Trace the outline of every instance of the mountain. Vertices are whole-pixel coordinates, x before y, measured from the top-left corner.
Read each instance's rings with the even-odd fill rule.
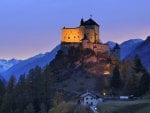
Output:
[[[56,55],[58,50],[60,50],[60,45],[56,46],[51,52],[48,52],[44,54],[40,54],[25,60],[24,60],[21,62],[13,66],[9,69],[2,73],[1,75],[7,80],[9,79],[11,75],[15,75],[17,79],[18,79],[21,74],[25,74],[28,73],[29,70],[37,66],[43,67],[55,58],[55,54]]]
[[[143,43],[143,40],[141,39],[133,39],[126,41],[121,44],[120,45],[121,50],[120,51],[120,55],[122,61],[124,59],[132,53],[133,53],[135,49]]]
[[[116,43],[112,41],[109,41],[105,44],[108,44],[111,50],[115,47]]]
[[[147,39],[140,44],[134,51],[127,56],[127,60],[128,58],[133,59],[135,55],[138,55],[140,57],[143,64],[149,71],[150,69],[150,36],[148,37],[147,38]]]
[[[1,73],[7,70],[13,66],[21,62],[21,60],[13,59],[10,60],[0,59],[0,73]]]

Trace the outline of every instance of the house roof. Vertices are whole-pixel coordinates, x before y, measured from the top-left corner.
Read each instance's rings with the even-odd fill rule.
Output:
[[[89,95],[95,98],[99,98],[100,96],[99,95],[94,93],[95,92],[91,92],[87,91],[87,92],[81,94],[77,97],[83,98]]]

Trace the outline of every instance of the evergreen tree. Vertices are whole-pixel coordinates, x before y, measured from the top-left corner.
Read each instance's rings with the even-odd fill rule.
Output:
[[[138,90],[139,96],[145,95],[144,94],[149,90],[150,82],[150,76],[148,72],[145,72],[142,76],[140,81],[139,84],[139,92]]]
[[[136,73],[143,72],[145,71],[145,69],[141,62],[141,60],[139,56],[137,54],[134,59],[134,69]]]
[[[17,95],[15,101],[16,99],[16,106],[17,108],[16,113],[18,113],[22,112],[25,108],[25,107],[28,103],[30,100],[28,100],[27,94],[28,96],[27,87],[25,75],[20,75],[20,77],[16,86],[16,93]]]
[[[48,64],[44,70],[42,77],[41,81],[42,79],[42,91],[41,89],[42,93],[41,91],[42,95],[42,103],[44,103],[46,108],[46,111],[48,111],[50,106],[51,106],[51,99],[54,91],[52,91],[52,88],[51,90],[53,84],[55,80],[55,76],[53,74],[51,70],[51,66],[49,65]]]
[[[111,79],[111,87],[115,89],[120,89],[122,84],[122,83],[119,70],[118,67],[119,66],[115,66],[113,70],[112,76]]]
[[[36,66],[35,68],[30,70],[28,75],[27,76],[27,82],[28,96],[30,102],[28,103],[32,103],[34,107],[36,112],[39,110],[40,106],[40,102],[41,96],[40,94],[41,90],[40,92],[41,88],[41,83],[42,69],[40,67]]]
[[[15,111],[16,107],[15,101],[16,95],[15,89],[16,81],[15,77],[13,76],[11,76],[8,82],[7,89],[6,87],[6,92],[3,98],[3,101],[1,107],[1,112],[4,113],[13,113]]]
[[[24,113],[35,113],[35,111],[33,106],[30,102],[29,106],[28,104],[26,108],[24,111]]]
[[[138,89],[139,81],[139,77],[134,73],[133,72],[131,76],[130,76],[126,85],[125,92],[127,95],[132,95],[137,96]]]
[[[4,82],[0,79],[0,105],[1,107],[3,97],[5,93],[5,86]]]

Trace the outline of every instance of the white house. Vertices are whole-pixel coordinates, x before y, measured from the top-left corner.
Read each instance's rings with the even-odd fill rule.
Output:
[[[79,104],[91,106],[89,105],[94,106],[95,106],[99,103],[103,101],[103,99],[99,97],[100,96],[92,92],[88,92],[87,90],[87,92],[79,95],[78,98],[79,99],[78,102]]]

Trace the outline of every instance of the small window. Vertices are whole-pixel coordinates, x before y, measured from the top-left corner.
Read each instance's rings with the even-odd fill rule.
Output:
[[[70,39],[70,37],[67,38]]]
[[[73,37],[76,38],[76,36]]]
[[[88,102],[85,103],[88,104]]]
[[[85,99],[88,100],[88,98]]]
[[[80,38],[79,35],[78,38]]]
[[[93,98],[90,99],[93,100]]]

